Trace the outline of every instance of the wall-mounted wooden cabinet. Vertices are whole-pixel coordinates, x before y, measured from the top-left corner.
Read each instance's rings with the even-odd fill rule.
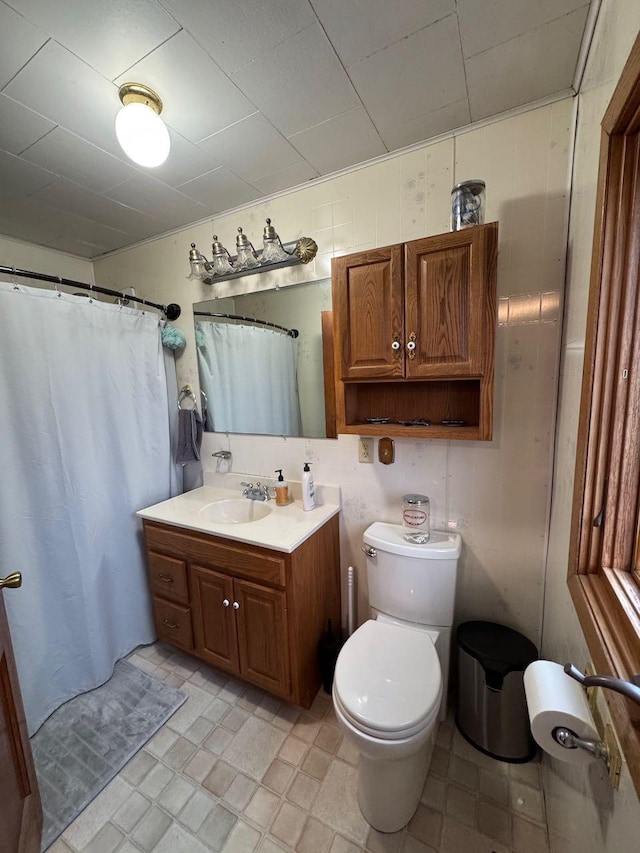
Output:
[[[496,318],[496,275],[498,223],[486,225],[332,259],[332,272],[338,433],[489,440],[492,434],[493,383]],[[430,427],[407,423],[415,420],[431,421]],[[464,422],[463,426],[442,425],[442,421]]]
[[[233,675],[304,707],[309,707],[321,684],[317,658],[317,644],[329,619],[340,625],[340,592],[338,518],[334,517],[290,554],[236,542],[206,534],[145,520],[144,528],[147,550],[147,565],[158,637]]]

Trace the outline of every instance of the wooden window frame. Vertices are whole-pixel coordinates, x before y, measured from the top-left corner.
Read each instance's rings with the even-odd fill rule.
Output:
[[[569,561],[568,585],[596,671],[627,679],[640,672],[640,386],[640,39],[638,35],[603,119],[581,402]],[[636,789],[640,797],[640,706],[612,691],[604,690],[605,697]]]

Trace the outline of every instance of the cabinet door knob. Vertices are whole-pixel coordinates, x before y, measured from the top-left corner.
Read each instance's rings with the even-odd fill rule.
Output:
[[[224,607],[228,607],[230,603],[230,601],[229,600],[225,598],[222,603]]]
[[[236,611],[237,610],[240,608],[240,604],[236,601],[234,602],[233,603],[233,607]]]
[[[391,346],[392,350],[396,353],[400,350],[401,346],[400,342],[396,336],[393,341]]]
[[[158,579],[166,583],[171,583],[173,582],[173,578],[167,575],[160,573],[157,574]]]
[[[166,619],[164,619],[163,622],[166,626],[172,629],[176,629],[180,626],[176,623],[173,623]]]
[[[412,332],[407,343],[406,347],[408,354],[408,359],[415,359],[416,341],[416,334]]]

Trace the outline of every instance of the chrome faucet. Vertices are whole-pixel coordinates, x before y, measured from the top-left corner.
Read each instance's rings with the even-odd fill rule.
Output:
[[[270,500],[272,496],[270,490],[272,488],[267,485],[261,485],[260,482],[255,483],[257,484],[241,482],[241,486],[243,487],[242,496],[252,500],[266,501]]]
[[[571,663],[564,664],[564,672],[587,688],[592,687],[599,687],[613,690],[640,704],[640,676],[636,675],[632,677],[632,681],[627,681],[610,676],[602,675],[590,675],[586,676],[581,672]]]

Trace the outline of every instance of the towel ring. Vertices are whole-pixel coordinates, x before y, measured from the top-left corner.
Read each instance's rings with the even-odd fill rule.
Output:
[[[192,400],[194,405],[194,410],[197,406],[197,402],[195,394],[191,386],[186,384],[180,391],[177,404],[178,410],[182,409],[181,403],[184,399],[188,397]]]

